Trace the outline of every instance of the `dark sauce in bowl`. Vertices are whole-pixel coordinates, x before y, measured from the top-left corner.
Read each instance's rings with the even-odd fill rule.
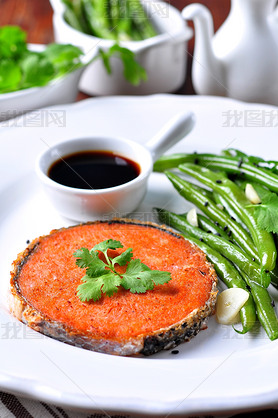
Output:
[[[82,151],[64,157],[54,162],[50,167],[47,174],[49,178],[60,184],[73,188],[86,189],[106,189],[124,184],[136,178],[140,173],[140,165],[134,161],[110,151]]]

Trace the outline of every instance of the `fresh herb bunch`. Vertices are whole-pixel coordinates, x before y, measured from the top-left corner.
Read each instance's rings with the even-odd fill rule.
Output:
[[[66,8],[64,16],[66,21],[75,29],[88,34],[98,37],[118,41],[141,40],[155,36],[157,33],[141,4],[140,0],[62,0]]]
[[[110,297],[117,292],[120,286],[132,293],[144,293],[148,290],[152,290],[155,285],[164,284],[171,280],[171,273],[163,271],[152,270],[137,258],[133,259],[133,253],[131,248],[129,248],[117,256],[111,258],[108,254],[108,250],[115,250],[123,247],[120,241],[109,239],[94,246],[92,250],[85,248],[78,249],[73,255],[77,258],[76,263],[80,268],[86,268],[86,274],[82,279],[83,283],[78,286],[78,295],[81,301],[99,300],[103,293]],[[116,266],[126,266],[126,271],[122,274],[117,271]],[[105,261],[98,256],[102,253]]]
[[[47,85],[50,81],[76,69],[83,65],[80,59],[83,53],[78,47],[71,45],[50,44],[41,52],[35,52],[28,49],[26,42],[26,33],[17,26],[5,26],[0,28],[0,93],[6,93],[33,87]]]

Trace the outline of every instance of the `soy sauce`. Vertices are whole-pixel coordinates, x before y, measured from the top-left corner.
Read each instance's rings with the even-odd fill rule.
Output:
[[[135,162],[125,157],[121,156],[109,151],[84,151],[71,154],[58,160],[51,165],[48,171],[48,176],[53,180],[60,184],[74,188],[85,189],[102,189],[114,187],[128,182],[136,178],[140,173],[140,166]]]

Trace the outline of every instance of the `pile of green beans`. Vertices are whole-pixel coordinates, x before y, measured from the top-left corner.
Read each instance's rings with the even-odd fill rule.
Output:
[[[270,298],[269,285],[271,284],[278,288],[276,237],[259,226],[255,214],[253,206],[247,198],[244,191],[246,183],[254,184],[259,195],[271,192],[278,193],[278,164],[274,161],[266,161],[261,158],[248,155],[240,151],[232,149],[224,151],[223,155],[207,154],[176,154],[162,156],[154,165],[154,171],[164,172],[179,194],[198,208],[198,226],[193,226],[188,222],[186,214],[177,214],[161,208],[154,209],[159,221],[174,228],[184,235],[187,239],[201,248],[214,266],[218,276],[228,288],[239,287],[249,291],[249,299],[239,312],[243,329],[236,332],[245,333],[250,331],[258,320],[263,327],[270,340],[278,339],[278,321],[273,300]],[[194,178],[195,184],[187,180],[189,177]]]
[[[65,8],[64,18],[74,29],[100,38],[118,41],[143,40],[157,35],[157,32],[142,6],[140,0],[63,0]]]

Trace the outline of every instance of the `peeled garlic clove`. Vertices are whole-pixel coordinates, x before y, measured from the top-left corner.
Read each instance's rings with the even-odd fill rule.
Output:
[[[238,316],[240,310],[249,298],[249,293],[245,290],[241,288],[231,288],[225,290],[218,295],[216,305],[216,317],[217,321],[221,324],[228,325],[234,324],[234,323],[238,322]]]
[[[198,227],[198,220],[197,213],[195,208],[192,208],[187,214],[186,220],[187,218],[187,220],[190,225]]]
[[[251,184],[247,183],[245,189],[245,194],[248,200],[253,204],[260,204],[261,202],[261,200],[259,196],[254,188]]]

